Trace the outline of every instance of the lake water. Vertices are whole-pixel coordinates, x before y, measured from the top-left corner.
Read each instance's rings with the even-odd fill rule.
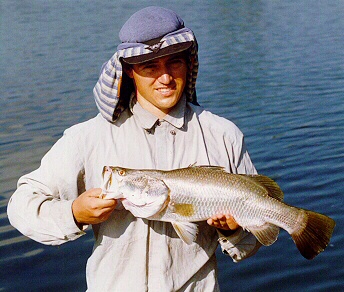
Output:
[[[165,6],[178,12],[197,36],[200,48],[200,71],[197,87],[199,102],[210,110],[235,122],[245,134],[251,157],[259,172],[275,178],[285,192],[285,201],[291,204],[324,213],[335,219],[337,223],[331,242],[326,251],[310,262],[305,260],[298,252],[289,235],[282,231],[277,242],[269,247],[264,247],[253,257],[237,264],[219,254],[219,278],[222,291],[344,291],[343,243],[344,239],[343,175],[344,171],[344,16],[344,1],[204,1],[169,1]],[[20,176],[38,167],[41,157],[61,135],[65,128],[94,116],[97,112],[92,95],[92,89],[97,80],[101,64],[109,59],[118,43],[118,31],[126,19],[140,8],[154,4],[161,5],[161,1],[44,1],[40,0],[22,1],[1,0],[0,55],[1,59],[0,86],[0,291],[85,291],[85,263],[91,252],[93,241],[91,232],[74,242],[57,247],[48,247],[27,239],[9,225],[6,213],[6,206]]]

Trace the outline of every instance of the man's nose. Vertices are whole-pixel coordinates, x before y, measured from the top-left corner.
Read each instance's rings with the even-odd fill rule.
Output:
[[[161,72],[163,73],[159,76],[158,81],[163,84],[168,84],[172,81],[173,77],[172,76],[169,72],[165,71],[166,72]]]

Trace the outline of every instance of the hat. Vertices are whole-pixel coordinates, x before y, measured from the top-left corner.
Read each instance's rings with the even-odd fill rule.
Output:
[[[131,46],[134,44],[146,44],[145,49],[150,52],[135,56],[124,58],[123,59],[126,63],[133,64],[141,63],[147,61],[164,56],[180,52],[186,50],[191,47],[192,42],[188,41],[169,45],[162,47],[163,42],[162,38],[167,35],[183,29],[184,27],[184,21],[173,11],[162,7],[150,6],[135,13],[126,21],[119,33],[119,37],[122,43],[118,47],[118,49],[124,49],[127,45]]]

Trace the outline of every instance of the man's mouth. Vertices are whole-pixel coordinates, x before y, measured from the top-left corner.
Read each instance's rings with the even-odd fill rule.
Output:
[[[174,92],[174,88],[157,88],[157,91],[163,95],[169,95]]]

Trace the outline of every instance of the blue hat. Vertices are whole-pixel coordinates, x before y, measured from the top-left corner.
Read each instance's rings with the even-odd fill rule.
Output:
[[[169,33],[180,29],[184,27],[184,23],[182,19],[173,11],[162,7],[150,6],[138,11],[131,16],[125,23],[121,29],[119,33],[119,37],[122,43],[145,43],[150,40],[160,38],[165,35]]]
[[[182,30],[184,27],[184,21],[173,11],[165,8],[154,6],[150,6],[136,12],[126,21],[119,33],[119,37],[122,43],[118,47],[119,50],[133,45],[133,43],[139,43],[148,45],[148,49],[152,51],[152,53],[126,58],[124,58],[124,61],[131,64],[135,64],[171,54],[180,52],[190,48],[193,42],[183,42],[174,44],[161,49],[161,39],[167,35]]]

